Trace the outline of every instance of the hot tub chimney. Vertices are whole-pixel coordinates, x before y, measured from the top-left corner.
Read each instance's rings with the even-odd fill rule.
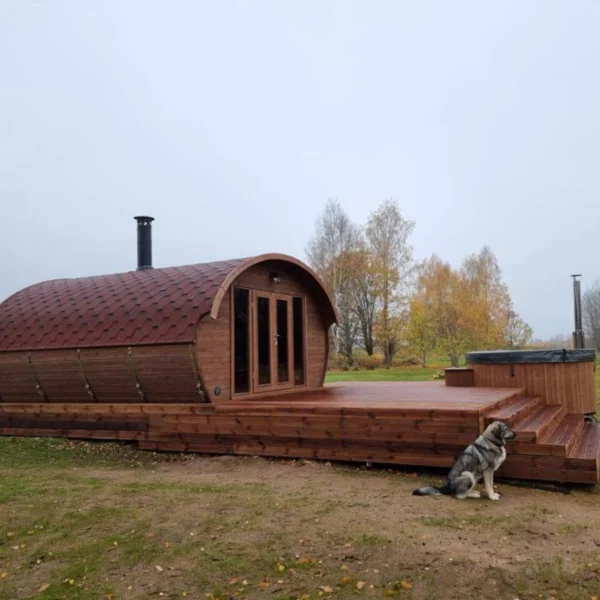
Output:
[[[585,340],[583,328],[582,317],[581,283],[579,279],[582,274],[574,274],[570,276],[573,278],[574,303],[575,329],[573,333],[573,347],[576,349],[585,349]]]
[[[148,216],[137,216],[133,218],[137,221],[137,245],[138,263],[137,270],[152,269],[152,222],[155,218]]]

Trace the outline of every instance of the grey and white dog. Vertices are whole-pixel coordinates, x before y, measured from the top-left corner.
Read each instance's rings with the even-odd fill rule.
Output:
[[[474,490],[477,483],[483,478],[485,486],[485,493],[490,500],[499,500],[499,495],[493,491],[493,477],[494,473],[506,459],[506,452],[505,443],[515,438],[516,434],[509,426],[502,422],[496,421],[487,427],[483,433],[471,444],[460,455],[450,471],[443,487],[424,487],[413,491],[413,495],[451,495],[458,499],[477,498],[481,496],[480,492]]]

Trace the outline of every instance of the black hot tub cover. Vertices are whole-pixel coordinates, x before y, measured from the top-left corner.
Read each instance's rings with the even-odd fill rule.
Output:
[[[482,351],[467,353],[466,358],[467,364],[500,364],[567,363],[594,362],[596,358],[596,351],[592,349],[542,349],[540,350],[523,350],[491,351]]]

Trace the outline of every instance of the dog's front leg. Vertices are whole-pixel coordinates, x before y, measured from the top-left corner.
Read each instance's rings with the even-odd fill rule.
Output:
[[[484,476],[485,490],[487,495],[490,500],[499,500],[500,497],[499,494],[495,493],[493,489],[493,474],[494,474],[493,470],[485,470],[483,476]]]

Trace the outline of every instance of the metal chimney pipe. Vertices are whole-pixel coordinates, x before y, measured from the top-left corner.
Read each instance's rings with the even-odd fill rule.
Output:
[[[148,216],[137,216],[133,218],[137,221],[137,247],[138,261],[137,270],[141,270],[152,269],[152,222],[155,218]]]
[[[575,330],[573,333],[573,347],[576,349],[581,349],[585,348],[585,343],[582,319],[582,310],[581,287],[579,278],[582,274],[572,274],[573,282],[574,304],[574,310]]]

